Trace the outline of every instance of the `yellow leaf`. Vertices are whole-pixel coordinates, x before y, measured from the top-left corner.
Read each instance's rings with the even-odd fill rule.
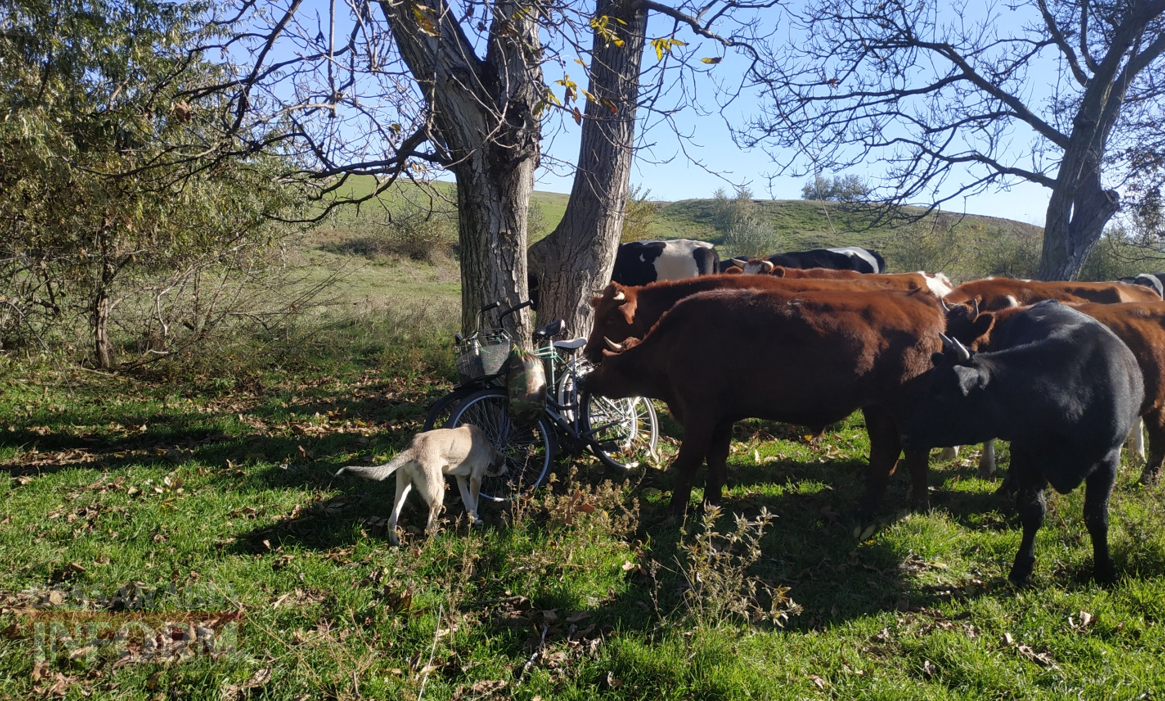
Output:
[[[700,58],[701,62],[708,64],[714,65],[719,63],[724,59],[721,57],[711,57],[707,58]]]

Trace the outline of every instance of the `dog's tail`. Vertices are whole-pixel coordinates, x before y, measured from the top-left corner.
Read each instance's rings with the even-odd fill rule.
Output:
[[[411,451],[406,450],[386,464],[375,466],[345,466],[335,473],[336,478],[346,472],[353,473],[365,478],[373,480],[384,480],[409,461],[413,459]]]

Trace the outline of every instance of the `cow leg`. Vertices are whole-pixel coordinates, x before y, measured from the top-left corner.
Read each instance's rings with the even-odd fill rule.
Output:
[[[717,426],[713,433],[707,452],[707,478],[705,492],[705,502],[718,505],[721,501],[723,487],[726,481],[727,470],[726,462],[730,449],[732,429],[734,422],[726,421]]]
[[[890,478],[896,469],[898,459],[902,451],[901,442],[896,424],[883,407],[866,407],[862,409],[864,415],[871,446],[865,493],[859,504],[859,514],[864,517],[873,514],[881,504]],[[926,500],[925,487],[922,496]]]
[[[984,442],[976,476],[982,479],[986,479],[995,475],[997,471],[997,467],[995,449],[995,439],[990,439]]]
[[[1156,482],[1163,462],[1165,462],[1165,409],[1146,414],[1143,418],[1144,426],[1148,439],[1148,452],[1142,474],[1139,480],[1141,484],[1149,485]]]
[[[685,513],[689,502],[696,472],[704,461],[714,432],[714,426],[700,422],[693,425],[684,427],[684,433],[678,454],[671,466],[676,475],[676,481],[670,506],[674,515],[681,516]],[[699,412],[692,412],[694,416]]]
[[[1107,539],[1109,523],[1108,514],[1110,496],[1113,488],[1120,459],[1120,451],[1119,447],[1086,478],[1086,489],[1084,507],[1084,519],[1092,541],[1094,552],[1094,576],[1097,581],[1103,583],[1112,583],[1116,580],[1115,567],[1111,558]]]
[[[1144,463],[1146,459],[1146,449],[1144,435],[1144,421],[1138,418],[1126,442],[1129,448],[1131,455],[1130,463],[1132,460],[1132,456]]]
[[[1045,494],[1046,482],[1026,455],[1017,452],[1013,443],[1009,476],[1017,486],[1017,509],[1023,531],[1021,543],[1008,579],[1017,586],[1023,586],[1030,583],[1035,561],[1034,545],[1036,533],[1042,525],[1046,510]]]
[[[941,449],[938,458],[941,461],[949,461],[957,459],[959,452],[959,446],[949,446]]]
[[[921,511],[926,511],[930,509],[928,477],[929,450],[919,451],[906,450],[903,456],[903,463],[912,479],[911,498],[911,504],[914,509]]]

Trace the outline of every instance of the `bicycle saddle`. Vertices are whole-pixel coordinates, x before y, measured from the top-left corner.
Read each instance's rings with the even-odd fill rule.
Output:
[[[564,321],[559,319],[541,328],[535,330],[533,335],[536,340],[550,337],[558,335],[562,333],[566,330],[566,325]]]
[[[552,344],[557,348],[565,350],[576,350],[586,345],[588,339],[582,337],[564,341],[557,341]]]

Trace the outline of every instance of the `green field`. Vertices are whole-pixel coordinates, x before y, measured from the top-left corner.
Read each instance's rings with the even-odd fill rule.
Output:
[[[1139,469],[1125,464],[1113,498],[1110,537],[1121,580],[1109,588],[1090,581],[1091,547],[1082,519],[1083,494],[1049,495],[1047,518],[1038,538],[1035,586],[1017,591],[1005,579],[1021,535],[1012,504],[992,495],[997,484],[974,477],[975,451],[931,466],[931,512],[909,513],[906,475],[897,475],[874,522],[857,522],[852,509],[862,491],[868,445],[859,415],[831,428],[816,443],[795,427],[750,420],[737,425],[723,512],[677,524],[666,515],[673,477],[666,468],[681,436],[666,420],[663,463],[616,475],[585,455],[562,455],[550,485],[521,503],[482,506],[484,527],[469,529],[454,487],[447,495],[444,529],[431,540],[419,534],[425,511],[414,495],[402,515],[402,547],[388,545],[385,528],[395,486],[331,476],[340,466],[386,460],[408,443],[429,404],[449,388],[455,375],[450,339],[458,319],[457,264],[445,256],[423,263],[377,253],[364,224],[338,221],[309,233],[291,254],[317,273],[343,272],[327,303],[280,332],[242,338],[129,375],[92,373],[52,359],[0,356],[0,463],[9,475],[0,485],[0,698],[385,699],[1152,699],[1165,694],[1165,491],[1135,485]],[[213,630],[218,648],[141,634],[163,613]],[[699,219],[691,213],[684,235],[698,235]],[[809,236],[820,231],[803,222],[789,227]]]

